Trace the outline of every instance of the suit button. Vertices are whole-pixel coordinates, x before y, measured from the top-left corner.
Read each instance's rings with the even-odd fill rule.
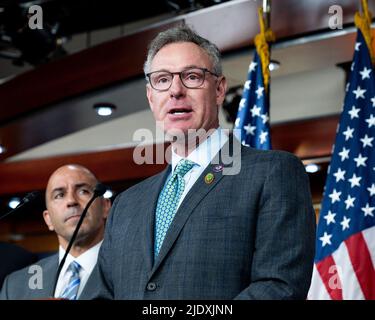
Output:
[[[147,284],[147,290],[150,291],[154,291],[156,288],[157,287],[155,283],[153,282],[151,282]]]

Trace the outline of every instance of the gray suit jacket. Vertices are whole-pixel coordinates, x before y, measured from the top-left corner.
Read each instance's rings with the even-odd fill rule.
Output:
[[[47,299],[52,298],[52,292],[58,265],[58,254],[54,254],[37,262],[30,266],[12,273],[6,277],[0,295],[0,300],[18,300]],[[82,293],[87,289],[91,292],[96,290],[96,282],[93,273],[92,273],[89,278]],[[41,283],[37,278],[39,270],[42,271]],[[42,287],[38,287],[40,283]]]
[[[303,166],[298,158],[289,153],[277,151],[261,151],[243,147],[241,153],[241,171],[236,175],[224,175],[220,172],[216,172],[211,164],[205,170],[183,200],[166,235],[158,257],[153,261],[154,220],[156,203],[160,192],[170,171],[170,167],[158,174],[138,184],[119,195],[115,201],[107,224],[105,238],[99,254],[97,271],[102,283],[92,292],[86,291],[84,298],[147,299],[306,299],[312,272],[315,243],[315,217],[312,205],[308,179]],[[203,180],[207,173],[214,173],[214,181],[209,184]]]

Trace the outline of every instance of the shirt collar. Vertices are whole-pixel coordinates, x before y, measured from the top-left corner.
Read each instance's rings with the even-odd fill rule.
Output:
[[[173,173],[177,165],[181,159],[187,159],[193,162],[198,166],[204,168],[209,164],[225,143],[228,139],[228,137],[222,129],[219,126],[216,130],[185,158],[182,157],[175,153],[174,149],[172,147],[172,173]]]
[[[97,244],[86,251],[76,258],[69,254],[68,255],[64,264],[64,266],[61,272],[62,272],[63,275],[64,273],[72,261],[74,260],[79,263],[83,270],[84,270],[89,273],[92,271],[97,261],[98,256],[100,247],[103,241],[103,240]],[[59,261],[60,263],[62,259],[66,252],[60,245],[59,250]]]

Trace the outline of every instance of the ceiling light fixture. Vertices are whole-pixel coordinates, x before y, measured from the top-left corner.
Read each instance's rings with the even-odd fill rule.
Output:
[[[107,190],[104,194],[103,196],[104,198],[109,199],[113,196],[113,194],[112,190],[108,189]]]
[[[12,198],[11,198],[8,204],[8,206],[12,209],[14,209],[20,204],[21,200],[19,197],[14,197]]]
[[[271,72],[276,70],[280,68],[280,64],[281,65],[279,61],[274,60],[270,60],[269,67],[269,69]]]
[[[314,173],[318,172],[321,168],[320,166],[314,163],[310,163],[305,166],[305,168],[306,172],[310,173]]]
[[[98,115],[101,116],[106,116],[113,115],[111,114],[115,111],[116,107],[114,104],[110,103],[95,103],[93,107]]]
[[[4,146],[0,144],[0,154],[4,154],[7,150]]]

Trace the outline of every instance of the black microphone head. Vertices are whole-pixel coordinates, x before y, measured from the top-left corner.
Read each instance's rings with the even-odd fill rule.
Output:
[[[107,191],[107,187],[104,185],[100,183],[99,183],[95,186],[94,193],[95,195],[99,197],[105,195],[103,194]]]
[[[21,208],[26,204],[33,201],[38,198],[41,193],[40,191],[35,191],[28,193],[20,202],[17,206],[7,213],[0,216],[0,220],[4,218],[14,212],[15,212]]]
[[[22,203],[26,203],[34,200],[38,197],[39,197],[40,193],[39,191],[34,191],[29,193],[22,199]]]
[[[29,202],[31,202],[38,198],[40,196],[41,192],[39,191],[35,191],[28,193],[20,202],[16,208],[18,208],[24,205]]]

